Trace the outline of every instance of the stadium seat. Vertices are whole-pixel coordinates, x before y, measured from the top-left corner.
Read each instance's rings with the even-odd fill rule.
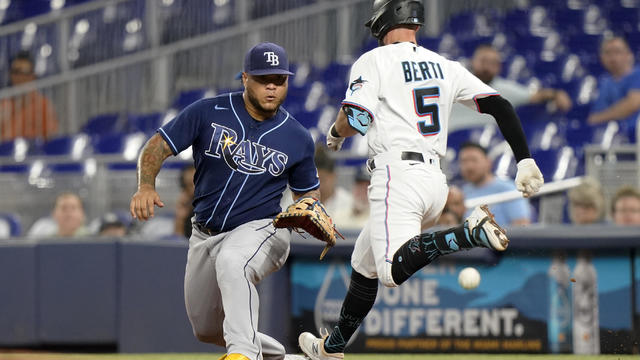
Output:
[[[504,28],[509,30],[511,33],[523,36],[530,34],[529,29],[529,9],[516,9],[508,12],[505,16],[503,20],[503,24]]]
[[[89,137],[85,134],[80,134],[71,136],[63,135],[49,140],[42,145],[42,155],[49,156],[63,156],[74,160],[78,160],[84,157],[84,155],[88,152],[87,147],[89,143]]]
[[[137,156],[147,137],[144,133],[139,132],[135,133],[127,134],[116,133],[95,137],[92,140],[94,154],[103,155],[118,155],[123,156],[124,160],[134,160]]]
[[[115,113],[111,113],[109,114],[104,114],[95,116],[89,119],[87,123],[83,127],[81,131],[90,135],[97,135],[108,134],[117,132],[122,131],[123,126],[120,123],[120,118],[119,114]]]
[[[65,155],[70,154],[73,146],[73,137],[64,135],[49,140],[42,146],[43,154],[46,155]]]
[[[217,2],[206,0],[177,0],[161,2],[160,11],[160,15],[164,24],[162,36],[162,42],[165,44],[197,36],[203,34],[235,24],[235,1]],[[190,21],[184,21],[185,18],[190,19]]]
[[[194,102],[203,98],[208,89],[194,89],[192,90],[181,91],[178,95],[174,100],[171,107],[176,109],[181,110],[185,108]]]
[[[163,118],[165,114],[158,112],[153,113],[145,114],[128,114],[128,131],[133,132],[143,132],[148,134],[156,131],[161,125]]]
[[[478,37],[474,37],[461,40],[459,44],[465,57],[471,58],[475,50],[478,46],[488,44],[492,44],[493,40],[493,36],[482,36]]]
[[[16,161],[20,161],[24,160],[28,156],[41,154],[42,140],[29,140],[21,138],[17,138],[17,139],[5,141],[0,143],[0,157],[10,157]]]
[[[0,213],[0,238],[12,237],[16,237],[21,236],[22,232],[21,222],[19,216],[13,213],[6,213],[2,212],[4,213]]]
[[[351,65],[334,62],[331,62],[326,68],[322,70],[322,80],[326,88],[326,91],[331,101],[340,101],[344,99],[345,92],[349,84],[349,74]]]
[[[592,67],[597,68],[599,61],[599,49],[602,39],[602,35],[578,33],[567,37],[567,44],[571,52],[576,53],[580,58],[582,63],[586,64],[590,71]]]
[[[125,135],[120,133],[109,133],[104,135],[93,137],[93,148],[95,154],[118,154],[122,152],[124,145],[124,139]]]
[[[549,149],[547,150],[540,150],[532,151],[532,158],[536,159],[536,164],[537,164],[545,179],[552,179],[557,167],[558,157],[558,151],[553,149]]]

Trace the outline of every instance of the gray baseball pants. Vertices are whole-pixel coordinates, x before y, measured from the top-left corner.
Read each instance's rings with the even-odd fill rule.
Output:
[[[265,334],[258,332],[258,320],[259,300],[255,285],[271,273],[283,266],[289,254],[290,231],[286,229],[274,229],[271,219],[262,219],[246,223],[230,231],[211,236],[203,233],[194,228],[190,239],[184,286],[186,310],[195,336],[201,341],[226,347],[228,353],[239,353],[251,359],[280,360],[284,358],[285,350],[282,344]]]

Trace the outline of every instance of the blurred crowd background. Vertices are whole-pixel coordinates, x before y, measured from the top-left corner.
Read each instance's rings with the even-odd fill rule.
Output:
[[[0,238],[104,235],[137,237],[144,240],[167,238],[183,241],[189,234],[193,187],[190,149],[169,160],[158,177],[157,188],[166,205],[152,221],[144,224],[133,222],[128,212],[129,199],[136,187],[135,159],[143,143],[163,124],[196,99],[242,89],[236,77],[247,49],[261,41],[273,41],[285,47],[296,74],[290,80],[285,108],[308,128],[318,143],[316,161],[321,178],[323,201],[341,229],[359,229],[367,217],[366,138],[358,136],[347,140],[342,153],[327,153],[321,144],[347,88],[349,68],[355,58],[378,45],[363,25],[370,15],[370,0],[0,0]],[[517,0],[511,1],[451,0],[425,1],[427,22],[420,33],[420,45],[459,61],[512,102],[520,115],[530,146],[547,182],[562,184],[557,189],[530,200],[521,199],[492,205],[499,222],[509,226],[558,223],[640,225],[639,154],[636,123],[640,109],[640,71],[634,60],[640,53],[640,0]],[[514,190],[515,160],[492,120],[462,108],[455,108],[450,121],[448,150],[443,165],[452,187],[441,225],[456,224],[463,220],[469,199]]]

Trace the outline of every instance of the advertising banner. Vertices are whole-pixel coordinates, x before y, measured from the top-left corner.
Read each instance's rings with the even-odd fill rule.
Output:
[[[352,340],[350,352],[479,352],[574,353],[630,352],[631,310],[631,263],[627,252],[598,254],[595,258],[588,252],[542,252],[534,255],[513,251],[502,257],[494,264],[455,262],[444,258],[419,272],[397,289],[380,286],[375,305]],[[318,332],[320,328],[331,329],[337,321],[344,296],[348,288],[351,267],[348,262],[319,263],[315,261],[295,261],[291,268],[293,329]],[[459,271],[468,266],[474,266],[481,274],[481,284],[474,290],[465,290],[458,285],[457,278]]]

